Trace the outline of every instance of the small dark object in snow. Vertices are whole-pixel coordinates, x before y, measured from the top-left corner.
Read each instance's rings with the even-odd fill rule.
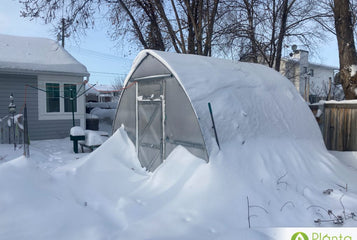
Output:
[[[133,171],[135,171],[135,169],[133,168],[130,169]]]
[[[84,202],[84,206],[88,206],[88,203],[86,202]]]
[[[293,202],[291,201],[287,201],[280,209],[281,213],[283,211],[284,207],[288,205],[289,204],[293,207],[295,208],[295,206]]]
[[[245,141],[242,141],[242,145],[246,144],[245,143]]]
[[[333,193],[333,189],[328,189],[324,191],[323,190],[323,194],[330,195],[331,193],[332,191]]]
[[[321,223],[321,219],[317,219],[313,221],[316,223],[320,223],[319,224]]]
[[[344,222],[344,220],[342,216],[337,216],[335,220],[334,219],[334,224],[341,224],[341,226]]]
[[[343,186],[339,184],[335,184],[338,186],[344,189],[345,189],[346,193],[348,190],[348,184],[347,184],[344,186]]]

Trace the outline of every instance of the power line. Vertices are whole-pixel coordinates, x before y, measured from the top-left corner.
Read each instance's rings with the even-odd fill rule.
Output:
[[[74,46],[70,45],[69,48],[73,49],[78,50],[78,53],[86,55],[90,55],[92,56],[99,57],[110,60],[121,61],[125,62],[129,64],[131,64],[132,60],[130,59],[117,56],[110,54],[97,51],[84,48],[78,46]]]

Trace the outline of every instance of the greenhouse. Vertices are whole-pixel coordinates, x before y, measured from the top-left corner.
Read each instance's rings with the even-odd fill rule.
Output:
[[[279,104],[280,100],[292,101],[300,97],[290,82],[272,69],[261,65],[249,63],[237,63],[227,60],[193,55],[164,52],[149,50],[143,50],[137,57],[124,83],[124,89],[120,99],[113,127],[113,132],[123,125],[129,137],[135,146],[137,154],[142,166],[149,171],[153,171],[163,162],[176,146],[181,145],[194,155],[208,162],[210,154],[219,151],[221,145],[237,138],[241,139],[242,145],[251,137],[259,137],[259,135],[271,135],[272,137],[282,131],[297,135],[302,134],[287,126],[275,126],[259,119],[268,119],[272,120],[283,117],[278,113],[284,111],[289,113],[289,109],[283,109],[287,104]],[[272,108],[278,112],[266,112],[264,104],[272,101],[277,103]],[[281,90],[274,93],[276,88]],[[247,128],[253,124],[254,128]],[[281,88],[286,89],[282,93]],[[211,111],[209,105],[213,106]]]

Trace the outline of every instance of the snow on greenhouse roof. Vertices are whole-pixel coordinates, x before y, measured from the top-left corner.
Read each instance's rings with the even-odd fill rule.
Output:
[[[73,57],[55,41],[45,38],[23,37],[0,34],[0,70],[13,72],[18,70],[25,71],[57,72],[74,74],[86,76],[89,74],[85,66],[79,62]]]
[[[255,138],[277,138],[281,137],[295,139],[321,139],[321,135],[310,110],[290,81],[274,70],[265,66],[258,64],[240,62],[236,63],[228,60],[193,55],[164,52],[149,50],[144,50],[138,55],[128,76],[127,81],[148,55],[153,56],[166,67],[181,84],[191,102],[198,119],[208,152],[216,145],[212,131],[212,126],[207,103],[211,103],[220,142],[229,142],[238,137],[243,142]]]

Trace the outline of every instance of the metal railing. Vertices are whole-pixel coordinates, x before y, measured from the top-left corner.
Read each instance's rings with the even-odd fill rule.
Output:
[[[22,114],[19,114],[15,115],[13,120],[13,116],[7,115],[1,118],[0,119],[0,143],[3,144],[22,144],[23,142],[23,126],[21,122],[20,121],[22,117]]]

